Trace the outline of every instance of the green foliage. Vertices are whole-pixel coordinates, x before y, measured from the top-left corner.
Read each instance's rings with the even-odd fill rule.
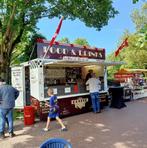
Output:
[[[37,50],[36,45],[36,41],[38,38],[47,39],[41,34],[35,33],[29,37],[28,40],[27,44],[22,52],[18,57],[18,59],[20,63],[28,61],[32,59],[35,59],[37,55],[36,54],[36,48]]]
[[[70,44],[71,43],[84,46],[89,46],[89,45],[88,41],[84,38],[78,38],[73,41],[74,42],[69,41],[69,40],[66,36],[64,39],[63,37],[60,41],[59,39],[59,42],[64,43]]]
[[[134,23],[136,27],[136,31],[137,30],[135,34],[134,35],[134,36],[136,39],[135,45],[141,49],[146,49],[147,51],[147,3],[144,3],[140,11],[138,10],[134,10],[134,11],[131,16]]]
[[[89,44],[87,40],[83,38],[78,38],[74,40],[73,43],[74,44],[85,46],[89,46]]]
[[[110,68],[110,66],[107,68],[108,72],[108,79],[112,79],[113,81],[113,77],[114,73],[115,73],[120,69],[121,65],[117,65],[115,66],[111,66]],[[114,53],[111,53],[111,54],[107,56],[107,60],[110,61],[124,61],[121,59],[123,58],[119,56],[115,58]]]
[[[136,30],[139,31],[144,28],[146,27],[147,29],[147,3],[144,3],[142,6],[141,10],[135,9],[132,14],[131,16],[132,20],[136,27]]]
[[[134,11],[131,16],[134,23],[136,27],[136,31],[137,30],[134,36],[136,37],[136,43],[135,41],[136,46],[142,48],[140,49],[145,49],[145,47],[147,51],[147,3],[144,3],[140,11],[138,10],[134,10]]]
[[[118,69],[123,68],[142,68],[142,69],[146,68],[147,60],[147,16],[147,3],[145,3],[142,8],[141,10],[134,10],[134,12],[132,14],[132,19],[136,26],[136,32],[132,34],[130,34],[127,30],[123,35],[121,41],[121,42],[127,37],[129,37],[128,41],[129,45],[129,46],[124,48],[117,57],[114,57],[114,52],[110,54],[107,58],[110,60],[115,61],[124,61],[128,64],[113,67],[109,67],[108,72],[110,78],[113,78],[113,75]],[[120,43],[119,44],[120,46]]]
[[[22,59],[15,59],[16,54],[21,54],[26,46],[29,42],[28,37],[29,36],[36,32],[36,25],[39,20],[44,17],[52,18],[57,17],[59,18],[64,15],[64,19],[69,19],[73,20],[77,18],[83,22],[84,22],[86,26],[93,27],[99,30],[104,26],[107,25],[109,19],[114,17],[118,12],[113,8],[111,0],[55,0],[2,0],[0,2],[0,66],[1,76],[8,81],[10,78],[10,73],[9,69],[10,63],[15,63]]]
[[[17,109],[14,109],[13,112],[13,120],[23,119],[24,116],[22,111]]]
[[[32,56],[32,58],[35,57],[34,53],[36,52],[33,52],[33,55],[31,55],[33,50],[36,50],[35,47],[36,40],[37,38],[41,38],[45,39],[46,38],[42,35],[34,32],[33,34],[27,35],[27,39],[23,40],[22,42],[18,44],[14,51],[13,50],[11,61],[11,65],[18,65],[23,62],[25,62],[29,60],[30,56]]]
[[[64,43],[65,43],[69,44],[70,42],[68,38],[66,37],[61,39],[60,38],[59,42]]]
[[[133,0],[133,3],[136,3],[140,0]]]
[[[49,6],[50,10],[49,18],[64,16],[66,18],[74,20],[76,18],[77,18],[86,24],[86,26],[91,27],[93,27],[99,30],[104,26],[108,24],[108,22],[109,18],[113,18],[118,12],[112,7],[112,1],[110,0],[46,0],[49,2]]]

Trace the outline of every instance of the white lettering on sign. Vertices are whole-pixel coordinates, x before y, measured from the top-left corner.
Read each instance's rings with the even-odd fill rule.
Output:
[[[63,56],[63,60],[74,61],[87,61],[88,59],[89,58],[85,58],[75,57]]]
[[[78,57],[94,59],[105,59],[105,51],[102,49],[88,49],[73,47],[68,47],[59,45],[53,46],[48,49],[48,46],[47,45],[39,44],[39,46],[37,46],[38,54],[38,56],[41,56],[42,54],[47,52],[47,48],[48,50],[47,57],[50,58],[62,59],[64,55],[65,56]]]
[[[75,50],[72,49],[71,51],[71,55],[77,56],[76,55],[76,54]]]
[[[83,109],[81,108],[85,107],[86,102],[88,102],[88,98],[84,98],[80,97],[79,98],[75,100],[71,100],[71,104],[74,104],[75,106],[75,108]]]
[[[12,69],[12,73],[11,71],[12,77],[12,85],[17,89],[20,91],[23,91],[23,74],[22,67],[15,67],[13,68]]]

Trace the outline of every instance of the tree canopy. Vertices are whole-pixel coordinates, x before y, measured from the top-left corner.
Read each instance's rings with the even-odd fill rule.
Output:
[[[118,13],[114,8],[112,5],[112,0],[56,0],[17,0],[13,1],[9,0],[1,0],[0,3],[0,66],[1,76],[7,79],[8,80],[9,69],[10,63],[12,59],[14,53],[16,54],[19,49],[20,43],[23,44],[21,43],[27,42],[28,39],[32,36],[31,34],[37,30],[36,25],[40,18],[47,17],[50,19],[56,17],[61,18],[59,17],[64,16],[64,19],[69,19],[73,20],[77,18],[83,22],[84,22],[86,26],[91,27],[93,27],[99,30],[104,26],[108,24],[108,20],[113,17]],[[25,48],[26,44],[24,44]]]
[[[140,0],[133,0],[133,3],[136,3]]]
[[[66,44],[70,43],[69,39],[66,37],[62,38],[58,41],[62,43],[68,43]]]
[[[74,44],[86,46],[90,46],[88,42],[85,38],[78,38],[74,40],[73,43]]]
[[[90,46],[88,42],[85,38],[80,38],[80,37],[75,39],[72,43],[67,37],[65,37],[61,39],[60,38],[59,42],[64,43],[70,44],[70,43],[79,45],[84,46]]]
[[[120,46],[120,42],[122,42],[127,36],[128,38],[128,44],[129,46],[124,48],[117,57],[114,56],[114,52],[110,54],[107,58],[110,60],[117,61],[124,61],[128,64],[114,67],[109,67],[109,74],[110,78],[112,78],[114,73],[119,69],[122,68],[146,68],[147,64],[147,3],[145,3],[140,10],[134,10],[131,16],[134,23],[136,27],[136,32],[134,33],[130,33],[127,31],[125,31],[120,40],[119,44]]]

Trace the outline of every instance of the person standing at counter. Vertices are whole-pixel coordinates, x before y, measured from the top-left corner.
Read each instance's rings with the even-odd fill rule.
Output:
[[[95,113],[99,113],[100,111],[100,106],[99,95],[99,91],[101,83],[99,79],[96,78],[96,74],[94,73],[92,73],[92,77],[86,82],[86,86],[87,84],[89,86],[89,90],[92,104],[94,114]]]
[[[49,88],[47,92],[50,97],[49,104],[47,101],[46,103],[47,107],[48,105],[50,109],[49,112],[47,121],[46,126],[46,127],[42,130],[47,131],[49,130],[50,120],[52,118],[54,118],[58,121],[62,128],[61,127],[61,131],[66,131],[67,129],[60,118],[59,117],[59,106],[57,104],[57,96],[54,95],[53,90],[52,88]]]

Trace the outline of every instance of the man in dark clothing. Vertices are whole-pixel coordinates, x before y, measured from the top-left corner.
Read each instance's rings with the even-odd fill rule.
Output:
[[[87,74],[85,80],[86,83],[92,76],[93,72],[94,71],[90,69]]]
[[[0,126],[0,136],[1,138],[5,138],[4,132],[5,130],[5,124],[8,119],[9,129],[9,133],[10,137],[16,136],[15,135],[13,131],[13,109],[15,106],[15,101],[19,95],[19,91],[13,87],[9,85],[6,85],[4,81],[1,78],[0,81],[0,121],[1,119]]]

